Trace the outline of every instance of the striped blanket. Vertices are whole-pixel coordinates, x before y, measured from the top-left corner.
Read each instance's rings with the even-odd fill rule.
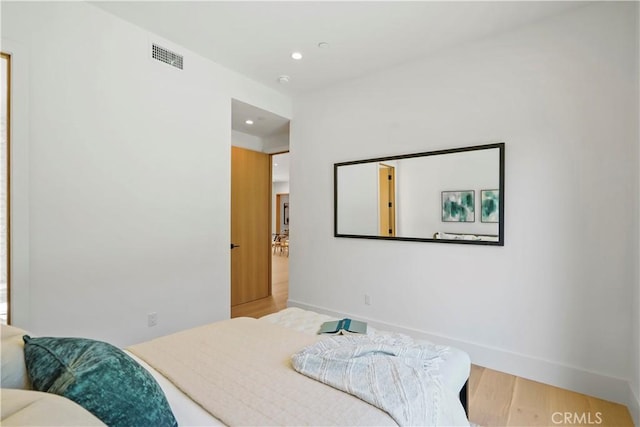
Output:
[[[441,358],[447,348],[433,345],[416,344],[407,336],[398,334],[391,336],[381,336],[375,337],[359,335],[334,336],[318,341],[295,354],[292,358],[294,369],[302,374],[355,396],[385,411],[401,426],[411,425],[432,426],[447,424],[447,420],[442,419],[441,415],[448,412],[445,408],[448,397],[437,372]]]

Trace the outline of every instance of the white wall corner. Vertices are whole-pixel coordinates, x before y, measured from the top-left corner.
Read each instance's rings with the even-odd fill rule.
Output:
[[[633,385],[629,382],[628,401],[627,406],[632,417],[635,426],[640,426],[640,394],[636,393],[633,388]]]

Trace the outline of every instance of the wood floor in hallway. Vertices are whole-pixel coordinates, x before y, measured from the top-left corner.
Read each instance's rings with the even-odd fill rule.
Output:
[[[470,421],[480,426],[586,426],[633,427],[633,422],[627,408],[622,405],[529,380],[472,364],[469,383]],[[288,296],[288,257],[275,254],[272,261],[272,296],[233,307],[231,311],[233,317],[260,317],[286,308]]]

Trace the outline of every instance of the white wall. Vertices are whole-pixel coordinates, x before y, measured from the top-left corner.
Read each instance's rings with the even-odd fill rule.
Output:
[[[280,153],[285,152],[289,150],[289,133],[288,132],[282,133],[263,138],[263,151],[267,153]]]
[[[300,249],[290,255],[290,303],[365,318],[387,326],[394,325],[468,350],[474,363],[610,399],[627,402],[632,363],[630,346],[633,287],[637,285],[638,237],[630,231],[638,221],[637,209],[627,209],[638,199],[637,10],[637,3],[592,4],[518,30],[444,51],[432,57],[295,99],[295,118],[291,126],[291,199],[296,208],[295,238]],[[496,247],[333,238],[332,232],[333,162],[478,144],[496,141],[506,141],[505,247]],[[372,305],[364,305],[364,293],[371,295]]]
[[[339,207],[338,216],[338,233],[371,236],[379,235],[378,208],[378,163],[361,163],[337,168],[337,179],[340,184],[337,203]]]
[[[263,149],[263,143],[262,138],[256,136],[233,130],[231,132],[231,145],[238,147],[244,148],[249,150],[261,152]]]
[[[632,305],[632,328],[630,342],[630,400],[629,409],[634,419],[635,425],[640,425],[640,221],[636,220],[631,229],[633,234],[637,236],[636,255],[637,255],[636,264],[635,277],[631,301]],[[636,182],[638,182],[638,188],[639,196],[635,201],[633,214],[636,219],[640,218],[640,167],[636,167]],[[640,7],[636,7],[636,28],[635,39],[640,41]],[[639,122],[636,131],[636,140],[640,146],[640,124]],[[640,60],[635,62],[636,67],[635,71],[636,75],[640,75]],[[640,59],[640,43],[636,44],[636,57]],[[640,82],[636,80],[636,85],[635,90],[637,94],[640,90]],[[639,110],[640,98],[636,99],[636,112]],[[640,148],[638,151],[638,164],[640,164]]]
[[[237,131],[232,130],[232,145],[239,147],[248,149],[253,151],[257,151],[267,153],[281,153],[289,150],[288,141],[288,134],[280,134],[273,136],[263,138]]]
[[[29,266],[26,274],[13,281],[15,323],[38,334],[75,335],[93,337],[124,345],[230,316],[229,232],[231,97],[289,118],[291,114],[290,99],[83,2],[52,3],[2,3],[2,45],[14,48],[14,57],[22,64],[28,63],[28,75],[20,74],[13,95],[18,98],[29,97],[29,107],[15,110],[14,146],[22,150],[13,165],[28,193],[28,203],[15,206],[12,215],[19,220],[28,218],[28,251],[22,245],[15,263]],[[149,58],[152,41],[185,55],[185,68],[183,72]],[[147,328],[147,312],[158,312],[159,324],[154,328]],[[24,198],[24,191],[12,197]]]
[[[633,416],[636,425],[640,425],[640,279],[638,279],[634,291],[632,299],[633,310],[632,319],[632,332],[630,342],[631,358],[630,393],[630,400],[629,409]],[[640,266],[640,258],[638,264]]]

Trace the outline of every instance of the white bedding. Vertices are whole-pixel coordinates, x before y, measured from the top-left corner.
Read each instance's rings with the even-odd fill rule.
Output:
[[[302,332],[315,335],[323,322],[338,319],[333,317],[294,307],[290,307],[278,312],[262,317],[261,319]],[[451,390],[457,393],[461,390],[468,378],[470,373],[470,359],[467,353],[453,347],[449,347],[449,351],[443,357],[443,362],[440,367],[443,384]],[[387,334],[387,332],[379,331],[373,327],[369,326],[367,331],[368,335]],[[414,339],[416,343],[430,343],[425,340]]]
[[[322,339],[263,321],[245,317],[217,322],[154,339],[128,348],[132,352],[174,383],[178,388],[225,424],[236,426],[299,426],[303,425],[320,426],[369,426],[396,425],[387,413],[351,395],[327,386],[296,372],[291,365],[291,357],[295,352]]]
[[[385,411],[401,426],[433,426],[452,425],[454,419],[441,417],[451,414],[451,410],[444,408],[457,400],[457,395],[444,387],[441,381],[439,369],[442,354],[448,350],[445,346],[419,345],[406,336],[381,336],[373,337],[365,335],[349,334],[348,335],[328,336],[295,354],[292,359],[295,370],[309,377],[342,391],[353,395]]]
[[[125,352],[147,370],[156,380],[162,389],[170,405],[179,426],[223,426],[226,425],[216,418],[192,400],[166,378],[145,362],[130,352],[125,350]]]
[[[165,393],[180,426],[221,426],[225,424],[212,415],[192,400],[166,378],[139,358],[131,353],[126,352],[152,374]],[[321,323],[334,318],[320,314],[296,308],[289,308],[280,312],[265,316],[261,320],[276,324],[313,335],[315,335]],[[441,368],[443,385],[457,394],[468,378],[470,367],[470,360],[467,354],[459,350],[451,348],[444,358]],[[458,402],[454,402],[458,407],[454,412],[455,425],[469,425],[461,404]],[[382,333],[372,328],[368,328],[370,334]]]

